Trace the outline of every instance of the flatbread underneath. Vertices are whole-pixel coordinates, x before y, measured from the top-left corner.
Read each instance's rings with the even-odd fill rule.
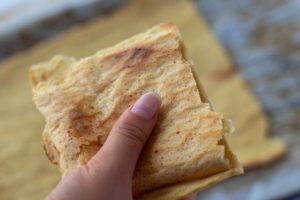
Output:
[[[114,123],[124,110],[128,107],[142,94],[149,91],[154,91],[162,97],[162,105],[158,122],[138,162],[133,180],[133,195],[139,199],[149,199],[154,195],[156,199],[168,199],[168,195],[175,194],[179,197],[195,191],[203,189],[228,177],[242,173],[242,168],[228,147],[224,138],[226,121],[221,114],[213,111],[207,102],[203,91],[199,91],[201,84],[196,82],[192,70],[192,65],[184,54],[184,49],[178,29],[173,23],[159,25],[143,33],[122,42],[113,47],[102,50],[92,56],[78,60],[63,56],[56,56],[51,61],[42,63],[31,67],[30,72],[34,100],[37,107],[46,119],[46,124],[43,134],[45,149],[49,159],[60,167],[61,172],[65,174],[86,163],[102,146]],[[169,192],[174,187],[178,188],[176,193]],[[186,190],[185,184],[194,185]]]

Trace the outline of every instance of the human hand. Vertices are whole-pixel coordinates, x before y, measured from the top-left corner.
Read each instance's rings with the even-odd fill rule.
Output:
[[[75,170],[65,177],[47,197],[46,200],[83,200],[97,200],[101,199],[106,200],[133,200],[132,189],[132,179],[135,167],[139,156],[145,143],[151,132],[156,122],[161,102],[159,96],[153,93],[147,93],[138,99],[133,106],[127,109],[121,116],[114,125],[105,143],[93,158],[85,165]],[[188,199],[189,200],[196,200],[195,196]]]

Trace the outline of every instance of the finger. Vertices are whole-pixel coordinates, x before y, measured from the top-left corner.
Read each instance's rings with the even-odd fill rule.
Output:
[[[161,103],[159,96],[154,93],[147,93],[139,98],[132,107],[126,110],[117,121],[113,127],[105,143],[101,149],[94,158],[95,160],[99,159],[99,163],[104,158],[106,163],[111,166],[119,166],[125,174],[127,174],[132,177],[132,176],[136,163],[144,145],[148,138],[156,122],[159,108]]]

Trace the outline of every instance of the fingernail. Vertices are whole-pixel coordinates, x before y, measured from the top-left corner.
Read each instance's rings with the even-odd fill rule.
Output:
[[[158,94],[151,92],[150,92],[143,95],[136,101],[131,109],[131,112],[142,118],[147,120],[152,119],[157,112],[160,106],[161,102],[161,100]]]

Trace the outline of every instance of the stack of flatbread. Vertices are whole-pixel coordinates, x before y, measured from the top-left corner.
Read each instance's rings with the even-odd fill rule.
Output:
[[[188,58],[178,29],[173,22],[156,26],[149,30],[124,41],[110,48],[102,50],[91,56],[78,60],[74,58],[62,56],[55,56],[52,60],[32,66],[30,72],[34,100],[38,109],[46,119],[46,123],[43,134],[43,139],[47,156],[53,163],[58,165],[62,173],[66,174],[87,162],[101,147],[105,141],[114,123],[125,109],[132,105],[137,98],[144,93],[151,91],[158,93],[162,99],[162,104],[157,125],[141,155],[136,168],[133,180],[133,188],[134,196],[138,199],[178,199],[184,197],[193,192],[201,190],[211,185],[234,175],[242,174],[243,169],[229,148],[224,137],[225,133],[231,132],[231,125],[220,113],[213,111],[199,82],[194,73],[192,63]]]

